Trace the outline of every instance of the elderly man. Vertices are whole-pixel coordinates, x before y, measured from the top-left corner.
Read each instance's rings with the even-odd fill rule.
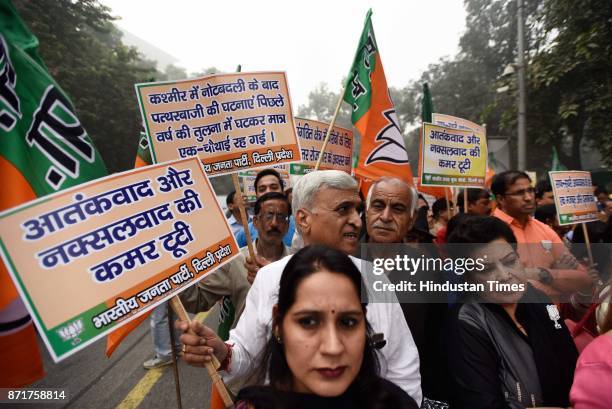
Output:
[[[230,368],[224,379],[230,383],[250,375],[261,365],[261,354],[272,332],[272,311],[278,291],[279,282],[284,268],[291,256],[264,266],[258,273],[247,297],[246,306],[236,328],[231,332],[228,344],[223,343],[211,330],[196,322],[189,323],[177,322],[177,326],[184,331],[191,329],[190,333],[182,334],[181,339],[185,344],[183,359],[189,363],[197,366],[211,360],[212,352],[222,364],[222,369]],[[330,246],[350,255],[356,252],[361,224],[358,209],[361,204],[358,194],[358,186],[353,178],[341,171],[328,170],[311,172],[299,180],[293,191],[293,213],[297,227],[306,245],[319,244]],[[398,303],[372,303],[368,305],[367,315],[375,333],[382,334],[386,342],[379,351],[381,368],[380,375],[401,387],[419,403],[422,399],[420,381],[418,353]],[[351,258],[359,269],[363,260]]]
[[[510,170],[496,175],[493,180],[491,188],[499,206],[492,214],[508,224],[516,237],[519,246],[518,251],[521,260],[524,264],[531,283],[555,300],[566,299],[573,293],[579,292],[589,293],[597,272],[593,270],[588,273],[567,250],[558,236],[549,226],[533,218],[532,215],[536,209],[535,190],[531,185],[531,181],[528,175],[522,171]]]
[[[417,200],[417,194],[415,190],[405,182],[398,178],[383,177],[371,185],[366,202],[366,219],[368,239],[368,243],[402,243],[406,235],[411,228],[414,221],[414,214],[416,210]]]
[[[248,255],[248,248],[244,246],[239,256],[190,288],[184,291],[180,296],[187,311],[193,313],[209,310],[217,302],[224,297],[231,299],[231,304],[235,309],[232,327],[236,324],[244,309],[247,294],[251,286],[252,280],[249,276],[245,264],[245,259]],[[254,247],[258,256],[264,258],[270,262],[276,261],[288,255],[288,248],[283,244],[282,239],[288,227],[289,210],[290,206],[284,194],[277,192],[269,192],[259,197],[255,204],[253,223],[259,234],[254,241]]]
[[[403,243],[414,222],[418,203],[418,193],[414,188],[398,178],[384,177],[371,184],[366,201],[367,244],[381,244],[385,246],[370,246],[367,257],[392,258],[400,254],[415,258],[433,249],[424,247],[418,248],[411,246],[391,246],[389,245]],[[436,303],[433,297],[409,297],[400,293],[398,297],[402,303],[401,308],[418,350],[421,364],[422,389],[425,397],[440,400],[445,397],[445,391],[441,386],[440,375],[444,370],[436,342],[438,338],[446,307],[443,300]],[[440,281],[436,272],[419,272],[414,276],[408,276],[404,273],[390,272],[389,279],[393,282],[402,282],[408,279]]]

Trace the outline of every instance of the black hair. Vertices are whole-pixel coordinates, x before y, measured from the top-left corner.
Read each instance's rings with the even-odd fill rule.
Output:
[[[473,215],[467,217],[457,224],[447,236],[447,249],[452,258],[466,257],[477,248],[481,245],[488,243],[500,238],[504,239],[509,243],[515,247],[517,242],[516,238],[510,227],[503,221],[496,217],[488,216]],[[466,244],[472,244],[472,246],[466,246]]]
[[[257,191],[257,186],[259,182],[259,180],[265,176],[271,175],[276,177],[279,181],[280,187],[281,187],[281,191],[284,191],[284,183],[281,176],[280,175],[276,170],[269,168],[271,169],[265,169],[259,172],[256,177],[254,182],[254,186],[256,193]]]
[[[449,219],[449,220],[447,224],[446,237],[449,237],[456,228],[460,225],[464,223],[473,217],[477,216],[476,215],[467,213],[458,213],[458,214]]]
[[[235,191],[233,191],[229,193],[226,198],[226,205],[229,206],[229,205],[234,203]]]
[[[266,201],[273,200],[279,200],[287,204],[288,208],[288,215],[292,214],[291,213],[291,208],[286,196],[282,193],[278,192],[268,192],[263,195],[259,197],[255,203],[254,208],[254,214],[259,215],[262,206]]]
[[[337,250],[321,245],[306,246],[292,256],[283,271],[280,281],[276,313],[273,321],[271,338],[264,354],[263,363],[260,367],[260,375],[264,375],[267,368],[269,376],[269,385],[248,387],[240,391],[237,400],[244,400],[259,408],[284,408],[289,409],[302,408],[304,403],[299,396],[290,394],[293,384],[293,375],[287,363],[283,346],[274,336],[274,332],[283,320],[284,316],[294,303],[297,290],[301,282],[309,276],[323,270],[346,277],[352,282],[359,297],[362,287],[362,277],[358,268],[347,255]],[[367,298],[365,292],[361,298],[366,328],[366,339],[361,367],[349,390],[361,407],[374,409],[394,407],[417,408],[418,406],[406,393],[392,386],[390,391],[389,384],[379,376],[380,369],[377,356],[370,342],[372,330],[365,316],[367,303]]]
[[[471,188],[467,190],[468,194],[467,193],[468,204],[472,204],[476,203],[479,199],[486,198],[490,198],[490,193],[488,190],[480,188]],[[467,210],[463,208],[464,206],[464,200],[465,188],[457,195],[457,204],[463,213]]]
[[[549,204],[545,205],[537,206],[534,216],[536,219],[543,223],[547,223],[547,221],[556,217],[557,211],[555,204]]]
[[[273,327],[280,326],[287,312],[295,302],[296,292],[301,282],[309,276],[319,271],[324,270],[346,276],[352,283],[358,296],[361,292],[362,286],[362,278],[359,270],[347,255],[337,250],[321,245],[314,245],[305,247],[292,256],[283,271],[280,281],[277,305],[277,314],[274,318]],[[273,335],[270,342],[269,373],[270,384],[281,390],[287,390],[292,386],[293,376],[287,363],[283,347]],[[379,370],[379,363],[372,346],[366,341],[362,366],[354,382],[366,382],[368,377],[378,376]],[[362,299],[362,307],[365,317],[367,302],[367,294],[364,293]],[[371,334],[371,329],[366,319],[367,339]]]
[[[420,199],[424,201],[425,203],[426,204],[422,207],[427,207],[425,208],[429,209],[429,204],[425,198],[421,193],[418,193],[418,199],[416,200]]]
[[[432,208],[433,217],[436,218],[438,217],[440,213],[448,209],[447,202],[446,198],[441,198],[439,199],[438,199],[433,203]],[[452,207],[453,206],[453,202],[448,200],[448,204]]]
[[[553,190],[552,186],[549,180],[542,180],[538,182],[537,183],[535,187],[535,198],[537,199],[541,199],[546,192],[552,192]]]
[[[607,191],[605,187],[597,186],[594,191],[594,196],[597,196],[601,194],[606,194],[604,195],[609,196],[609,192]]]
[[[472,215],[466,219],[464,223],[459,223],[448,237],[447,243],[462,243],[466,244],[471,243],[488,243],[501,237],[510,243],[517,243],[516,237],[508,225],[497,217],[489,216],[482,216]]]
[[[514,170],[508,170],[495,175],[492,181],[491,187],[492,193],[496,196],[504,195],[506,193],[508,186],[513,184],[519,179],[525,178],[531,182],[531,179],[528,174],[522,171]]]

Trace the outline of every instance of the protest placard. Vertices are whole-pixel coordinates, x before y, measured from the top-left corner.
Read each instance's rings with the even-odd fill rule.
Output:
[[[486,128],[468,120],[462,118],[444,114],[434,113],[432,115],[432,123],[436,125],[442,126],[448,128],[473,131],[476,135],[480,137],[482,136],[486,138]]]
[[[188,158],[173,162],[145,167],[95,180],[28,203],[0,214],[0,245],[2,256],[54,360],[59,361],[88,345],[111,330],[127,322],[177,293],[238,254],[237,245],[198,158]]]
[[[302,163],[295,163],[290,165],[290,175],[302,176],[315,168],[318,159],[329,127],[327,123],[295,117],[297,133],[300,143],[302,155]],[[331,131],[329,140],[324,152],[321,164],[319,170],[325,170],[332,169],[341,170],[351,174],[351,166],[353,142],[353,131],[339,126],[334,126]]]
[[[567,225],[598,220],[598,214],[596,201],[590,172],[586,171],[551,171],[549,173],[551,184],[552,185],[559,223],[561,225]]]
[[[150,143],[152,159],[156,163],[197,155],[204,165],[205,172],[210,176],[285,163],[297,162],[301,160],[299,145],[296,134],[285,72],[262,72],[258,73],[237,73],[208,76],[190,80],[137,84],[136,88],[141,111]]]
[[[487,168],[487,147],[486,138],[478,135],[471,130],[454,129],[427,123],[423,123],[421,145],[421,160],[422,166],[420,178],[422,186],[480,187],[484,185]]]

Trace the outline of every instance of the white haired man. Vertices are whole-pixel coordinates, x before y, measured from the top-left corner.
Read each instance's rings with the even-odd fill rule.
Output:
[[[401,179],[392,177],[383,177],[372,184],[368,193],[366,201],[366,220],[368,239],[368,243],[402,243],[408,232],[412,227],[415,217],[418,196],[416,190]]]
[[[189,323],[177,322],[177,327],[186,332],[180,338],[185,343],[183,359],[194,366],[201,366],[210,360],[213,353],[222,364],[223,369],[229,363],[229,370],[224,376],[224,380],[231,385],[235,382],[250,376],[261,364],[261,354],[272,332],[272,310],[277,296],[280,279],[283,270],[291,255],[267,265],[259,271],[247,296],[246,307],[235,329],[231,332],[228,344],[223,343],[212,330],[196,322]],[[350,255],[356,252],[361,223],[358,211],[361,204],[358,194],[358,185],[351,176],[341,171],[328,170],[311,172],[298,181],[293,190],[293,213],[297,227],[306,245],[320,244],[329,246]],[[382,334],[386,342],[379,352],[381,368],[380,375],[402,388],[418,403],[422,400],[418,353],[398,302],[368,304],[367,315],[375,333]],[[361,269],[362,260],[352,257],[353,262]]]

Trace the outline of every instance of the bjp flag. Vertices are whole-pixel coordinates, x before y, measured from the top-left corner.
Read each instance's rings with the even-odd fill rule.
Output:
[[[421,180],[422,164],[420,161],[418,167],[417,189],[419,192],[433,196],[437,198],[453,197],[451,189],[446,187],[432,186],[425,186],[421,185]],[[424,82],[423,87],[423,96],[421,102],[421,112],[422,122],[432,123],[432,118],[434,110],[431,94],[428,84]],[[419,153],[422,151],[422,147],[420,144]],[[423,157],[420,153],[418,157]]]
[[[105,165],[87,133],[81,124],[69,99],[50,75],[38,53],[38,40],[27,28],[10,1],[0,1],[0,177],[3,183],[0,199],[0,212],[34,199],[106,175]],[[45,376],[33,323],[10,277],[5,265],[0,260],[0,387],[12,388],[25,386]]]
[[[356,176],[362,181],[362,192],[366,192],[372,182],[383,176],[391,176],[398,177],[413,186],[413,179],[408,157],[395,108],[390,97],[382,64],[371,21],[372,10],[367,13],[365,24],[348,78],[343,100],[352,106],[352,123],[361,135],[361,145],[358,162],[354,171]]]

